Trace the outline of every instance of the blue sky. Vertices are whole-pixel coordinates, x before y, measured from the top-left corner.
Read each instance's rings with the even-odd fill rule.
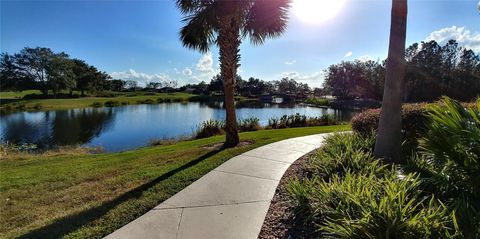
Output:
[[[218,70],[218,49],[212,48],[211,53],[204,54],[184,48],[178,38],[178,31],[182,25],[180,12],[176,8],[173,1],[125,1],[105,0],[73,1],[61,0],[51,1],[1,0],[1,52],[15,53],[26,46],[33,47],[40,46],[49,47],[56,51],[64,51],[73,57],[82,59],[117,78],[134,79],[143,82],[169,80],[176,80],[181,85],[185,83],[197,83],[202,80],[208,81]],[[284,76],[289,76],[313,86],[320,86],[322,82],[322,70],[330,65],[344,60],[363,59],[384,59],[387,53],[391,2],[387,0],[347,0],[335,17],[321,23],[314,24],[303,21],[299,14],[291,13],[288,29],[282,37],[268,40],[263,46],[253,46],[246,40],[242,43],[240,75],[244,78],[252,76],[267,80],[276,80]],[[451,38],[458,39],[462,45],[472,48],[480,53],[480,14],[477,6],[478,0],[409,0],[409,9],[407,39],[407,45],[429,39],[444,40]]]

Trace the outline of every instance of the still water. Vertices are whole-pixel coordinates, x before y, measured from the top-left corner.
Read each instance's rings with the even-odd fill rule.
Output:
[[[188,103],[170,103],[147,105],[130,105],[118,107],[88,108],[52,111],[30,112],[20,112],[1,116],[1,142],[26,143],[36,143],[40,149],[60,145],[79,145],[101,147],[108,152],[122,151],[147,145],[151,139],[173,138],[192,134],[200,122],[210,119],[225,119],[225,111],[220,103],[205,103],[192,102]],[[262,125],[266,125],[269,118],[298,113],[310,116],[319,116],[332,113],[337,119],[348,120],[357,112],[349,110],[337,110],[329,108],[322,108],[312,107],[301,104],[271,104],[257,103],[245,105],[237,104],[237,118],[258,117]]]

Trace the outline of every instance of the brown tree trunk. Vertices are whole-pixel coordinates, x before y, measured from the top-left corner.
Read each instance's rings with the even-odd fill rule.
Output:
[[[236,75],[239,59],[239,49],[240,43],[239,28],[234,18],[230,16],[224,16],[220,22],[220,29],[218,38],[218,42],[220,53],[220,60],[221,76],[224,82],[224,90],[225,100],[224,102],[226,110],[226,123],[225,127],[226,135],[226,139],[224,147],[235,147],[239,142],[239,138],[238,133],[234,99]]]
[[[391,163],[398,163],[402,161],[401,152],[401,117],[402,93],[404,85],[405,63],[405,46],[407,15],[407,0],[392,0],[391,24],[388,56],[387,61],[386,75],[383,98],[375,147],[375,155],[382,158]]]

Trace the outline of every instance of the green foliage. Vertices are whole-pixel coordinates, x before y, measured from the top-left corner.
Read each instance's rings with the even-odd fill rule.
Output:
[[[362,135],[354,133],[352,134],[339,134],[333,135],[325,139],[325,144],[323,148],[318,151],[316,155],[307,161],[307,170],[311,175],[315,175],[321,178],[326,179],[334,175],[342,176],[349,172],[364,174],[382,175],[386,169],[376,157],[372,154],[372,150],[375,143],[375,137],[370,135]]]
[[[273,117],[268,120],[268,124],[267,128],[277,129],[281,128],[302,127],[312,126],[333,125],[338,124],[338,121],[331,115],[325,115],[318,117],[309,117],[305,115],[301,115],[298,113],[294,115],[284,115],[278,119]]]
[[[156,102],[152,99],[148,98],[146,99],[137,101],[138,104],[153,104]],[[158,100],[157,101],[158,103]]]
[[[120,102],[119,101],[109,100],[108,102],[107,100],[104,104],[104,106],[109,107],[115,107],[120,105]]]
[[[318,106],[328,106],[330,103],[328,99],[309,98],[307,98],[304,102],[304,103]]]
[[[425,127],[427,123],[427,109],[426,104],[406,104],[402,106],[402,132],[404,139],[413,139],[415,140],[421,136],[425,131]],[[380,109],[370,109],[356,115],[351,119],[352,129],[356,132],[367,134],[377,130],[380,114]]]
[[[103,105],[103,103],[101,102],[93,102],[91,106],[94,107],[98,108],[96,107],[102,107]]]
[[[439,102],[429,107],[429,115],[430,123],[424,136],[419,141],[421,151],[410,158],[407,170],[419,172],[425,189],[437,195],[449,204],[457,213],[459,220],[459,224],[466,238],[480,238],[480,121],[480,98],[477,102],[476,108],[468,108],[449,98],[445,97]]]
[[[251,118],[243,119],[238,120],[237,124],[239,132],[255,131],[259,130],[262,128],[259,123],[259,119],[255,117]]]
[[[477,109],[467,109],[459,103],[444,96],[439,103],[431,106],[428,114],[431,120],[426,134],[419,142],[422,150],[439,164],[445,164],[452,161],[456,166],[455,171],[459,170],[463,173],[470,175],[480,175],[480,97],[477,101]]]
[[[404,91],[404,101],[411,102],[433,101],[444,95],[464,101],[469,101],[478,96],[480,89],[480,56],[472,50],[459,46],[456,40],[449,40],[443,47],[433,40],[427,42],[415,43],[408,47],[405,52],[406,63],[404,80],[405,84]],[[339,99],[352,99],[356,97],[381,100],[383,95],[386,60],[364,61],[354,60],[356,61],[346,61],[329,66],[325,72],[326,74],[324,85],[325,90]]]
[[[375,137],[367,134],[350,133],[343,133],[330,136],[326,139],[324,147],[306,161],[306,175],[302,180],[295,179],[289,182],[288,189],[295,208],[294,213],[297,225],[303,228],[308,237],[347,238],[452,238],[459,235],[459,229],[456,223],[457,217],[451,207],[446,206],[436,194],[424,191],[423,179],[414,173],[405,174],[398,170],[398,166],[386,166],[372,155]]]
[[[400,180],[393,168],[389,173],[380,178],[372,174],[370,175],[358,174],[349,172],[342,177],[335,175],[327,181],[316,178],[308,179],[302,182],[295,180],[290,182],[289,191],[294,201],[297,205],[298,215],[308,215],[304,217],[316,225],[316,235],[331,238],[452,238],[455,230],[452,216],[444,205],[433,197],[424,197],[420,194],[418,178],[410,173]]]
[[[225,122],[221,120],[210,119],[210,120],[202,122],[197,128],[197,130],[195,136],[197,139],[209,137],[216,135],[220,135],[224,133]]]

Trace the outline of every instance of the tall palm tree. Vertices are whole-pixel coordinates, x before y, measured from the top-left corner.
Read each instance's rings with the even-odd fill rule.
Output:
[[[235,111],[234,100],[235,79],[240,58],[239,49],[242,40],[247,36],[254,45],[262,44],[268,38],[279,37],[286,29],[289,4],[289,0],[177,0],[177,6],[185,16],[183,20],[185,24],[180,31],[180,38],[184,46],[190,48],[205,52],[209,51],[210,46],[216,44],[219,48],[219,55],[221,75],[223,79],[225,91],[226,127],[225,126],[226,136],[225,147],[231,147],[236,146],[239,142]]]
[[[389,46],[384,91],[375,147],[375,152],[376,156],[381,157],[390,162],[397,163],[401,161],[401,118],[402,92],[404,87],[405,53],[406,26],[407,22],[407,0],[392,0],[391,23]]]

